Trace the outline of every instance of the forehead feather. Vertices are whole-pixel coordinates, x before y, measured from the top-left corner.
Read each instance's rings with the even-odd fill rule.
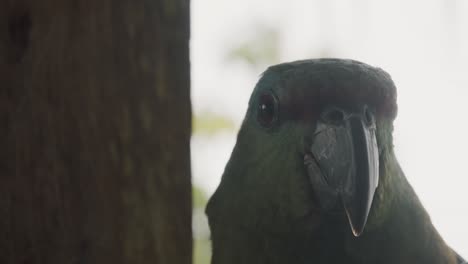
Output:
[[[393,119],[396,115],[397,110],[396,99],[396,88],[389,74],[381,69],[354,60],[336,59],[313,59],[275,65],[268,68],[259,81],[254,91],[250,105],[258,94],[271,89],[280,99],[282,106],[287,108],[291,111],[302,111],[306,109],[319,110],[323,107],[331,104],[344,107],[351,108],[366,104],[374,108],[377,112]]]

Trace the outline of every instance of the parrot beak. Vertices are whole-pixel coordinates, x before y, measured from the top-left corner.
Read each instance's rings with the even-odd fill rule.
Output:
[[[357,237],[363,232],[378,183],[379,175],[379,158],[375,132],[375,120],[365,114],[357,114],[353,113],[334,123],[319,121],[316,130],[310,152],[305,155],[305,162],[313,188],[322,207],[330,210],[335,207],[337,202],[341,202],[345,211],[353,234]]]

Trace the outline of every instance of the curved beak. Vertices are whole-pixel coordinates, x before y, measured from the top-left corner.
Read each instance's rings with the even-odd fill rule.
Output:
[[[365,122],[363,114],[352,114],[338,124],[327,124],[323,122],[318,123],[310,153],[306,155],[305,162],[313,187],[322,206],[326,209],[331,209],[337,202],[341,202],[345,210],[353,235],[358,236],[363,232],[370,210],[375,191],[378,185],[379,173],[379,163],[378,148],[375,133],[375,123],[372,119],[371,124]]]

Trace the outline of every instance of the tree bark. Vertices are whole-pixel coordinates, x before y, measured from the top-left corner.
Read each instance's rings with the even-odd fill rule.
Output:
[[[190,158],[189,147],[191,124],[189,60],[189,0],[103,0],[99,1],[45,0],[40,1],[12,0],[0,0],[0,263],[161,263],[166,264],[192,263]]]

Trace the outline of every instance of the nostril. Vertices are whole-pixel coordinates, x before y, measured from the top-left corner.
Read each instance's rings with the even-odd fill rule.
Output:
[[[326,122],[337,123],[344,121],[345,117],[345,115],[342,110],[334,108],[324,112],[323,118]]]
[[[374,120],[373,114],[371,110],[367,107],[364,110],[364,115],[365,121],[368,125],[372,125]]]

